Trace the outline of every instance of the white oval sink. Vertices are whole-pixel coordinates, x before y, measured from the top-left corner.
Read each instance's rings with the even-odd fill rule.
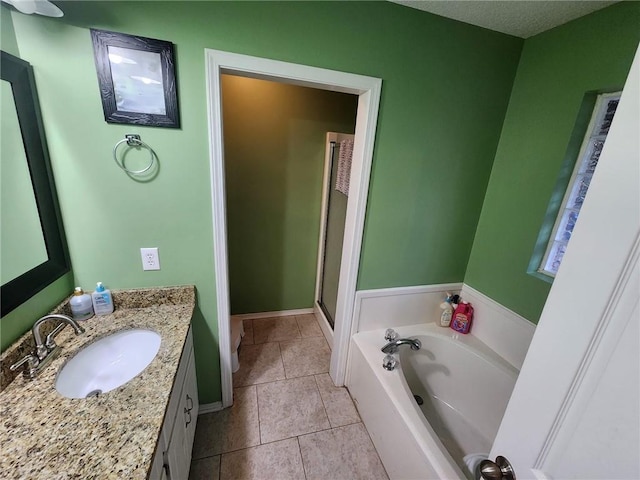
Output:
[[[84,398],[108,392],[126,383],[135,377],[147,367],[155,357],[159,350],[161,339],[159,334],[150,330],[136,329],[120,331],[99,340],[82,349],[61,368],[57,376],[55,384],[56,390],[65,397],[72,398]]]

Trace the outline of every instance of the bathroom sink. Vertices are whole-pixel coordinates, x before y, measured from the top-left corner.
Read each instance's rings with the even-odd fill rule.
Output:
[[[153,331],[141,329],[131,329],[117,332],[101,339],[82,349],[61,368],[57,376],[55,384],[56,390],[62,395],[69,398],[85,398],[108,392],[126,383],[138,375],[148,366],[158,353],[161,341],[160,335]]]

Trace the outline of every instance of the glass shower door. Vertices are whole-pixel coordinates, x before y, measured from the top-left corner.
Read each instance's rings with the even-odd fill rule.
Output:
[[[335,189],[338,170],[338,161],[340,149],[340,144],[336,142],[331,142],[332,148],[330,176],[328,186],[325,219],[325,229],[322,268],[318,304],[332,328],[335,321],[342,250],[348,197]],[[351,135],[340,135],[340,137],[354,137]]]

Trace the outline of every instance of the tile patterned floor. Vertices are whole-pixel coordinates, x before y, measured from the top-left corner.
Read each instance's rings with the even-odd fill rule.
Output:
[[[364,426],[346,389],[334,386],[328,374],[331,351],[313,314],[244,321],[245,332],[239,352],[240,370],[233,375],[234,389],[234,405],[229,409],[199,416],[189,480],[294,480],[352,480],[357,479],[388,480],[387,475]]]

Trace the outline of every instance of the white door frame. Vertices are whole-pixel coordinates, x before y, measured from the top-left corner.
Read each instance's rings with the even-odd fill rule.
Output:
[[[344,381],[354,305],[373,151],[382,81],[376,78],[216,50],[205,49],[205,59],[209,134],[215,280],[216,284],[218,335],[220,358],[222,405],[227,407],[233,404],[230,333],[230,309],[227,255],[224,154],[220,76],[224,73],[358,95],[358,102],[349,196],[346,218],[334,333],[334,339],[329,373],[336,385],[343,385]]]

